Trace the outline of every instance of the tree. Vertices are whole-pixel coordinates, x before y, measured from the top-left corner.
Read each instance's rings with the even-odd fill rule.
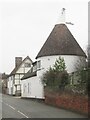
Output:
[[[59,59],[56,59],[55,63],[53,67],[53,70],[57,72],[61,72],[65,70],[66,68],[66,67],[65,63],[64,58],[59,57]]]
[[[75,66],[76,70],[76,71],[80,71],[85,69],[86,68],[87,68],[86,58],[85,60],[83,57],[79,57],[79,59],[77,61]]]
[[[85,59],[82,57],[80,57],[77,62],[75,66],[76,68],[76,72],[74,72],[72,76],[73,78],[73,88],[75,88],[75,92],[76,91],[83,93],[86,93],[88,86],[87,87],[88,83],[88,71],[87,66],[86,59]]]
[[[48,71],[45,71],[47,72],[43,74],[42,80],[45,85],[46,83],[46,86],[57,88],[62,89],[63,87],[63,90],[68,83],[69,83],[68,80],[68,74],[66,70],[65,71],[66,67],[65,62],[63,58],[59,57],[59,59],[56,59],[55,63],[52,68],[51,66]]]

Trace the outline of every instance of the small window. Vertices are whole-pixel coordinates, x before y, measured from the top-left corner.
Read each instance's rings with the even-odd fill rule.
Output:
[[[37,61],[37,69],[40,69],[41,67],[41,61]]]
[[[31,64],[29,63],[25,63],[25,67],[31,67]]]

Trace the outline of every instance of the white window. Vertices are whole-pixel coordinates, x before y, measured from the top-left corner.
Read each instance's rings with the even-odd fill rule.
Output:
[[[19,80],[20,75],[18,74],[16,74],[15,77],[15,79]]]
[[[37,69],[40,69],[41,67],[41,61],[39,61],[41,60],[37,61]]]

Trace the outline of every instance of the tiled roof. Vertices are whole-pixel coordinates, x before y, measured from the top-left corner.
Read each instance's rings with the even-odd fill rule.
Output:
[[[45,56],[58,55],[72,55],[81,56],[85,56],[86,58],[86,55],[75,39],[73,35],[71,33],[65,24],[57,24],[52,31],[44,44],[36,57],[37,58]]]
[[[37,71],[33,72],[28,71],[21,79],[22,80],[32,77],[36,76],[37,75]]]

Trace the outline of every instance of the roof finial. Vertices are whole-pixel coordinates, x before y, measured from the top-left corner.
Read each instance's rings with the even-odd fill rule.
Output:
[[[63,8],[61,10],[61,15],[60,13],[57,21],[57,24],[65,24],[65,10],[67,9]]]
[[[65,10],[65,8],[62,8],[62,15]]]
[[[65,24],[65,10],[67,9],[63,8],[62,7],[61,18],[60,22]]]
[[[67,9],[63,8],[62,7],[61,16],[59,16],[59,18],[57,22],[57,24],[64,24],[75,25],[71,22],[66,22],[66,18],[65,11]]]

